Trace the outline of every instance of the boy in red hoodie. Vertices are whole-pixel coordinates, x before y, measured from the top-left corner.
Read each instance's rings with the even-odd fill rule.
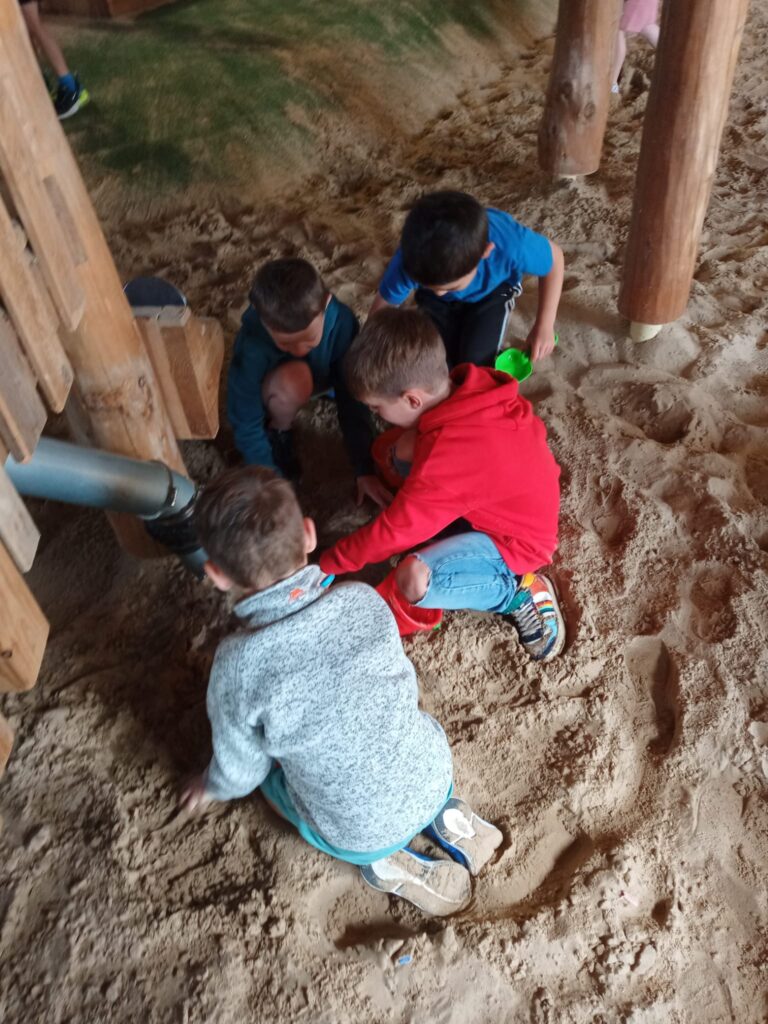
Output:
[[[518,392],[517,380],[492,369],[464,363],[449,373],[443,342],[429,318],[418,310],[387,309],[372,315],[348,352],[345,368],[350,392],[388,422],[413,431],[413,462],[403,485],[390,505],[371,523],[339,541],[321,556],[320,567],[328,574],[350,573],[426,542],[456,520],[466,519],[472,530],[432,543],[403,559],[394,575],[400,595],[419,608],[493,611],[509,617],[532,659],[546,661],[563,651],[566,630],[552,583],[536,571],[550,560],[556,547],[559,504],[559,469],[547,445],[545,427]]]

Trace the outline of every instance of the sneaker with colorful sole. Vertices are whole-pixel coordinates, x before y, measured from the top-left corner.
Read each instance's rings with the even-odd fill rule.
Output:
[[[501,614],[515,626],[522,646],[534,661],[549,661],[562,653],[566,639],[565,623],[560,609],[556,590],[551,580],[543,574],[527,573],[522,579],[511,605]]]

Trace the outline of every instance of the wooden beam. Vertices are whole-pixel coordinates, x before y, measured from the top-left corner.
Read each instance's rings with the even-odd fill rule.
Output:
[[[609,107],[611,76],[622,6],[621,0],[560,0],[559,6],[555,47],[544,111],[539,130],[539,160],[542,170],[554,176],[570,176],[591,174],[599,168]]]
[[[5,768],[9,759],[14,740],[14,733],[5,717],[0,714],[0,777],[4,772]]]
[[[25,573],[31,568],[39,541],[40,535],[23,501],[13,485],[4,468],[9,452],[0,444],[0,540],[8,550],[20,572]]]
[[[659,43],[646,111],[623,279],[619,297],[619,311],[633,323],[632,335],[639,340],[681,315],[687,306],[700,237],[714,177],[736,63],[748,7],[748,0],[676,0],[663,4]]]
[[[77,277],[71,251],[26,140],[34,130],[23,100],[11,86],[9,75],[0,74],[0,172],[4,177],[20,219],[43,272],[46,284],[62,324],[68,330],[74,330],[82,317],[85,301],[85,297]]]
[[[17,461],[27,461],[36,446],[46,421],[46,412],[37,392],[35,377],[21,350],[14,330],[4,312],[0,308],[0,365],[2,372],[0,379],[0,439]]]
[[[183,439],[215,438],[219,428],[219,385],[224,353],[223,330],[216,319],[192,317],[187,307],[139,307],[134,312],[163,392],[176,437]]]
[[[64,342],[76,376],[81,403],[88,417],[95,443],[104,449],[142,459],[158,459],[184,473],[184,467],[156,376],[129,307],[113,260],[75,160],[54,111],[29,42],[17,0],[0,0],[0,66],[7,67],[12,90],[16,90],[17,106],[23,102],[33,131],[27,140],[41,180],[54,175],[64,201],[78,229],[86,259],[76,270],[85,296],[85,312],[76,330],[67,334]]]
[[[48,623],[5,547],[0,543],[0,606],[2,610],[0,617],[0,692],[21,691],[31,688],[36,682],[45,648],[49,630]]]
[[[57,412],[62,411],[73,380],[73,371],[58,337],[58,326],[51,313],[50,301],[33,270],[30,253],[21,244],[21,238],[4,205],[0,201],[0,299],[13,322],[30,364],[34,370],[43,393],[52,409]]]

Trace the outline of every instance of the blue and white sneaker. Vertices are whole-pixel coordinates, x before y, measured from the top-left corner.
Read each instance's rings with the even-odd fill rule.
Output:
[[[501,615],[512,622],[518,634],[522,646],[533,660],[546,662],[560,654],[564,648],[566,639],[565,623],[559,605],[556,589],[552,581],[544,574],[528,573],[522,577],[518,590],[509,606]]]
[[[503,839],[502,833],[494,825],[475,814],[467,803],[459,798],[453,797],[446,804],[424,833],[432,839],[460,864],[464,867],[475,877],[491,858]]]
[[[451,860],[437,860],[418,853],[407,847],[396,853],[360,868],[364,882],[377,891],[400,897],[412,903],[428,916],[446,916],[464,909],[471,900],[471,880],[468,871],[459,864]]]

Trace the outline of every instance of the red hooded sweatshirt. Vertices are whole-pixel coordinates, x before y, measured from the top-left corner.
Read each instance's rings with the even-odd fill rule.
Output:
[[[412,470],[391,504],[372,522],[344,538],[320,556],[320,567],[328,574],[348,573],[425,543],[452,522],[463,517],[476,530],[490,535],[507,565],[517,574],[537,570],[550,561],[557,544],[560,470],[547,445],[545,425],[534,414],[530,403],[518,394],[518,382],[505,373],[464,363],[450,374],[455,388],[451,395],[419,418]]]

